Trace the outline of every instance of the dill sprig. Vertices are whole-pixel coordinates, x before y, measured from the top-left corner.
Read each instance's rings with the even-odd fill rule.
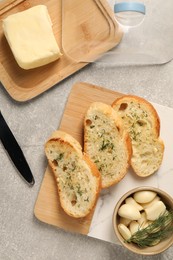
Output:
[[[127,240],[125,240],[125,242],[130,243],[132,242],[136,244],[140,247],[144,247],[153,246],[158,243],[162,240],[166,238],[173,233],[173,211],[171,210],[172,211],[167,211],[163,214],[158,217],[158,218],[145,228],[141,229],[140,229],[136,232]]]

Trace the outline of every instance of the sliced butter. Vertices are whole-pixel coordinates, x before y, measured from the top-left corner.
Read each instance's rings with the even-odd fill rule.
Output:
[[[4,33],[12,51],[15,58],[19,66],[24,69],[30,69],[42,66],[54,61],[58,59],[61,55],[58,45],[54,36],[52,28],[52,24],[46,5],[38,5],[24,11],[13,14],[9,16],[3,20],[3,27]]]

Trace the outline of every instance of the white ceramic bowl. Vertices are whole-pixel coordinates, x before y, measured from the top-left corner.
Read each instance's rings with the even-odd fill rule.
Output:
[[[133,243],[128,243],[124,242],[124,239],[119,232],[118,227],[119,222],[120,224],[120,218],[118,214],[118,211],[120,207],[124,202],[127,197],[132,196],[135,192],[140,191],[152,191],[156,192],[161,199],[163,201],[167,208],[172,209],[173,209],[173,198],[165,192],[157,188],[146,186],[142,186],[144,187],[139,187],[131,190],[124,194],[118,202],[115,207],[113,215],[113,227],[116,235],[122,245],[131,251],[138,254],[143,255],[155,255],[160,253],[164,251],[170,247],[173,243],[173,234],[171,235],[167,238],[158,243],[157,245],[149,247],[141,248],[135,244]]]

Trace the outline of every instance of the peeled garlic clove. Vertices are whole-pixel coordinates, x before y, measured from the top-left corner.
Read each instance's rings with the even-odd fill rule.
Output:
[[[149,221],[147,222],[141,226],[141,229],[144,229],[148,227],[148,226],[153,222]]]
[[[153,205],[156,201],[160,201],[160,197],[158,196],[156,196],[151,202],[142,204],[141,205],[143,208],[144,209]]]
[[[142,212],[141,215],[141,217],[138,221],[139,224],[141,228],[145,228],[144,227],[147,221],[146,213],[144,212]]]
[[[164,212],[165,217],[166,215],[167,217],[167,218],[164,224],[164,227],[168,227],[172,222],[172,217],[167,210]]]
[[[150,243],[150,246],[154,246],[158,244],[160,241],[159,237],[158,239],[156,239]]]
[[[141,215],[139,211],[135,206],[128,204],[124,204],[119,208],[118,212],[119,216],[129,219],[133,220],[137,220],[140,219]]]
[[[156,197],[157,193],[152,191],[137,191],[139,192],[135,192],[133,198],[134,198],[136,202],[141,203],[147,203],[151,201]]]
[[[119,220],[121,224],[125,224],[123,225],[128,226],[130,224],[131,220],[126,218],[120,217],[120,220]]]
[[[151,230],[153,231],[150,231],[151,234],[159,232],[161,229],[161,227],[159,226],[153,229]]]
[[[131,233],[129,229],[123,224],[119,224],[118,227],[118,229],[120,233],[125,240],[129,239],[131,237]]]
[[[155,205],[152,205],[152,206],[145,209],[146,215],[148,220],[152,220],[152,221],[157,219],[159,216],[165,212],[166,208],[165,204],[162,201],[158,201],[153,204]]]
[[[134,198],[130,197],[128,197],[125,201],[126,204],[130,204],[135,206],[139,211],[143,210],[143,207],[134,200]]]
[[[139,223],[136,221],[131,221],[131,222],[129,226],[130,231],[132,235],[137,232],[140,228]]]

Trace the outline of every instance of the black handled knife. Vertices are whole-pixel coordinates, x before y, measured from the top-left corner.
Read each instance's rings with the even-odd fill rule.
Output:
[[[34,178],[28,164],[22,151],[13,134],[7,124],[0,110],[0,139],[4,147],[8,153],[11,159],[21,175],[27,182],[30,185],[34,185],[35,181],[34,182]]]

